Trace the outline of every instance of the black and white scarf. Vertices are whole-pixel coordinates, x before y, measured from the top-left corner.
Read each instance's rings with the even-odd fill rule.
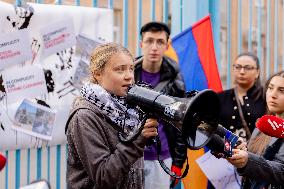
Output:
[[[88,82],[81,88],[80,92],[81,96],[99,108],[103,114],[109,118],[113,123],[117,125],[122,129],[125,134],[131,135],[132,132],[138,128],[139,124],[141,121],[141,116],[138,109],[129,108],[127,104],[126,105],[125,97],[120,97],[113,95],[112,95],[108,92],[102,87],[100,85],[89,82]]]

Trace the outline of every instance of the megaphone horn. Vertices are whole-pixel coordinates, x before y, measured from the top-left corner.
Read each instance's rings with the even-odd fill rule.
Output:
[[[220,104],[218,96],[215,92],[209,89],[203,90],[193,95],[192,94],[187,98],[178,98],[165,95],[148,88],[143,87],[136,85],[134,85],[129,88],[126,98],[127,103],[131,105],[137,105],[145,112],[169,122],[182,133],[183,138],[189,148],[194,150],[199,149],[205,146],[208,142],[212,134],[216,129],[218,125],[217,118],[218,120],[220,109]]]

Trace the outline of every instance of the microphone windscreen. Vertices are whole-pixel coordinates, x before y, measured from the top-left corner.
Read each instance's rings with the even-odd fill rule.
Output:
[[[0,172],[5,166],[6,162],[6,158],[2,155],[0,153]]]
[[[271,115],[265,115],[263,116],[257,120],[256,125],[256,126],[260,131],[269,136],[275,137],[278,138],[284,138],[284,120],[281,118]]]
[[[206,146],[211,150],[214,151],[219,152],[223,152],[224,150],[224,141],[220,136],[216,134],[212,134],[210,141],[208,142]]]
[[[215,134],[216,134],[222,137],[225,137],[227,132],[229,131],[221,125],[219,124],[216,129]]]

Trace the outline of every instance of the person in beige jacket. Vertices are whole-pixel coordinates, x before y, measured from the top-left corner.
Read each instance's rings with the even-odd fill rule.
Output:
[[[141,111],[135,108],[127,106],[125,99],[128,89],[134,82],[134,71],[133,58],[127,49],[115,43],[109,43],[96,47],[91,55],[90,66],[91,75],[90,81],[85,83],[80,92],[81,96],[75,99],[70,115],[65,128],[68,145],[67,174],[67,187],[71,189],[87,188],[104,189],[144,189],[143,160],[143,152],[148,138],[157,136],[157,119],[147,119],[140,136],[131,143],[123,143],[119,140],[118,133],[121,132],[131,135],[141,122]]]

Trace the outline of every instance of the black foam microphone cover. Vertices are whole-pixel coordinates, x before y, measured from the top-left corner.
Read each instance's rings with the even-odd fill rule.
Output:
[[[208,147],[210,150],[218,152],[223,152],[224,150],[224,142],[223,138],[222,138],[218,135],[217,134],[213,134],[210,140],[207,144],[206,147]]]

